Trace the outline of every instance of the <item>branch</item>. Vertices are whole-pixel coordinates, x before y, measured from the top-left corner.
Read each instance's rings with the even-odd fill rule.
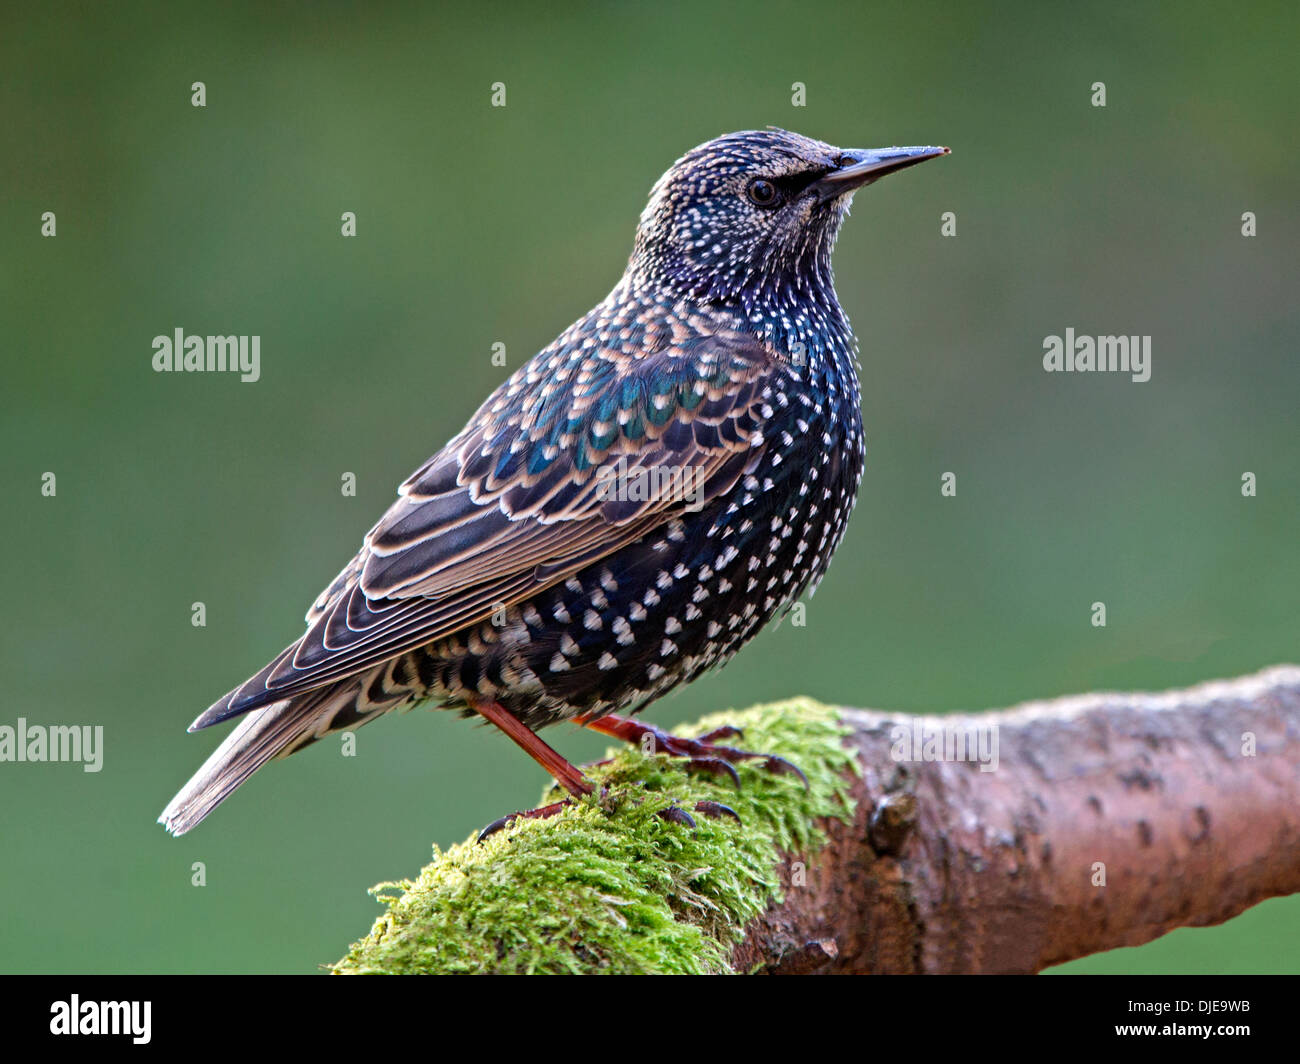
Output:
[[[976,715],[919,717],[828,707],[803,699],[709,718],[692,730],[740,722],[748,748],[784,755],[809,774],[810,788],[746,762],[740,791],[684,773],[669,759],[624,750],[591,774],[598,794],[550,821],[525,821],[478,846],[471,840],[435,857],[416,881],[381,885],[387,911],[334,969],[340,973],[485,971],[754,972],[1031,972],[1098,951],[1144,943],[1176,927],[1216,924],[1269,897],[1300,891],[1300,667],[1280,666],[1252,676],[1161,694],[1093,694]],[[704,798],[733,806],[743,823],[703,818],[693,831],[655,815],[671,803],[689,810]],[[934,760],[946,736],[984,739],[985,771],[974,761]]]

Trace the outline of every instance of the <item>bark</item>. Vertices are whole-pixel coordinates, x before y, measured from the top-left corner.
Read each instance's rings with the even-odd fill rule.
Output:
[[[913,717],[853,709],[842,710],[861,771],[854,784],[858,815],[852,824],[828,822],[829,845],[810,859],[805,885],[791,884],[783,903],[750,923],[731,960],[736,969],[776,972],[928,973],[1029,972],[1102,950],[1145,943],[1176,927],[1217,924],[1270,897],[1300,891],[1300,666],[1279,666],[1252,676],[1159,694],[1089,694],[972,716]],[[916,723],[940,729],[973,725],[997,728],[998,768],[988,773],[970,761],[896,760],[891,755],[898,725],[912,733]]]

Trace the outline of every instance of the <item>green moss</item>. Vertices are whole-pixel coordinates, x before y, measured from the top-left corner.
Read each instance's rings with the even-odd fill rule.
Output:
[[[823,839],[815,818],[852,817],[847,788],[851,759],[841,740],[846,731],[831,708],[802,699],[708,717],[683,733],[698,734],[726,723],[744,727],[743,748],[778,754],[796,763],[809,777],[807,792],[796,777],[765,771],[760,760],[740,765],[741,790],[724,780],[683,771],[680,761],[620,746],[611,763],[588,771],[598,793],[547,820],[521,821],[479,845],[471,839],[436,855],[414,882],[387,883],[371,889],[388,907],[367,936],[332,968],[337,973],[711,973],[731,971],[727,960],[747,921],[781,898],[782,861],[814,852]],[[655,815],[673,802],[689,812],[701,799],[722,802],[737,811],[743,823],[695,814],[695,830]]]

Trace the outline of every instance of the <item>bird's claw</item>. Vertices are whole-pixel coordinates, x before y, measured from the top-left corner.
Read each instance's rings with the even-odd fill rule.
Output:
[[[508,827],[519,819],[544,819],[555,815],[574,803],[570,797],[535,809],[512,813],[497,819],[482,829],[477,837],[476,842],[481,843],[491,836]]]
[[[698,737],[695,741],[708,744],[714,743],[721,739],[734,738],[744,738],[744,729],[737,726],[725,725],[714,729]]]
[[[725,817],[731,818],[738,824],[742,823],[740,816],[730,807],[721,803],[706,800],[698,802],[694,805],[695,810],[713,819]]]
[[[667,822],[674,823],[694,829],[696,825],[695,820],[684,810],[675,805],[670,805],[659,811],[656,815]]]
[[[706,800],[695,802],[694,810],[711,819],[729,818],[740,824],[741,819],[734,809],[722,803]],[[678,806],[673,804],[660,811],[657,815],[668,822],[677,823],[693,829],[697,826],[693,817]]]
[[[775,773],[793,775],[799,778],[806,792],[810,790],[810,785],[806,775],[798,766],[786,759],[777,755],[768,755],[764,765],[767,770]]]
[[[690,771],[698,771],[720,776],[727,775],[738,791],[741,786],[740,776],[733,764],[719,757],[690,757],[685,767]]]

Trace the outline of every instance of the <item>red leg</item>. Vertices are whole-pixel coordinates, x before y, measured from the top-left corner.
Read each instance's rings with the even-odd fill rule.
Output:
[[[473,704],[475,711],[502,730],[551,775],[572,797],[536,809],[514,813],[498,819],[483,829],[478,836],[479,842],[508,826],[518,818],[545,818],[556,814],[572,803],[574,798],[591,793],[592,787],[576,768],[516,718],[497,703],[487,701]]]
[[[510,825],[515,820],[521,818],[546,818],[558,813],[576,798],[590,794],[593,789],[581,772],[516,718],[496,702],[485,701],[472,703],[474,710],[502,730],[551,775],[572,797],[536,809],[514,813],[498,819],[483,829],[478,836],[480,841]],[[695,808],[711,817],[727,816],[739,820],[737,814],[727,806],[713,802],[700,802]],[[689,814],[673,805],[658,814],[669,821],[692,827],[696,824]],[[593,728],[597,723],[622,722],[621,718],[607,716],[586,725]],[[721,729],[710,735],[733,734],[735,729]],[[736,771],[724,762],[719,762],[734,776]],[[734,751],[737,756],[760,756]],[[629,722],[632,727],[643,727]],[[635,736],[628,741],[638,741]]]
[[[478,713],[501,729],[538,763],[572,796],[579,797],[590,794],[593,788],[576,768],[516,718],[497,703],[484,701],[472,704]]]

